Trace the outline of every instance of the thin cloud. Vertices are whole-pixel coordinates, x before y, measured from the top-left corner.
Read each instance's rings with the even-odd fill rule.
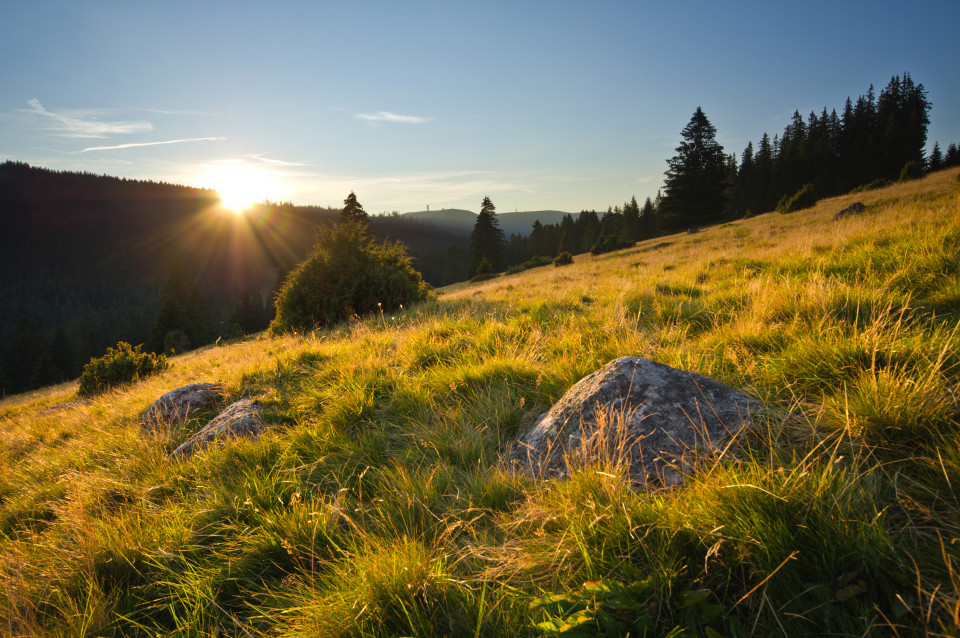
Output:
[[[61,113],[52,112],[45,109],[38,99],[34,98],[28,100],[29,112],[56,122],[55,130],[62,131],[64,136],[82,138],[101,138],[111,134],[127,134],[152,131],[153,127],[150,122],[142,121],[135,121],[131,122],[121,121],[109,122],[83,118]]]
[[[304,163],[286,161],[267,157],[260,155],[245,155],[242,157],[272,165],[283,166],[304,166]]]
[[[363,113],[356,114],[355,119],[363,121],[401,123],[418,124],[428,122],[430,118],[425,118],[416,116],[402,115],[386,111],[379,111],[373,114]]]
[[[142,110],[152,113],[155,113],[163,115],[180,116],[191,116],[214,117],[223,115],[222,111],[185,110],[172,110],[152,108],[146,108]]]
[[[132,143],[108,146],[99,146],[82,149],[79,153],[83,153],[93,151],[114,150],[162,145],[206,141],[221,141],[226,138],[221,137],[203,137],[199,138],[193,138],[169,140],[153,142],[139,143]]]

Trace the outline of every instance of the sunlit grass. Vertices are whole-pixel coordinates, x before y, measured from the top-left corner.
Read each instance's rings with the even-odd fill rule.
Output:
[[[688,593],[723,610],[711,627],[727,635],[813,634],[950,635],[960,631],[956,538],[960,538],[960,354],[960,190],[953,170],[876,191],[841,197],[790,215],[769,214],[708,228],[703,233],[659,238],[622,251],[443,290],[435,302],[308,335],[260,337],[180,355],[163,374],[79,403],[70,384],[0,401],[0,629],[6,635],[403,635],[534,636],[545,611],[529,605],[547,593],[580,595],[585,582],[647,583],[642,606],[661,630],[701,627],[684,602]],[[578,379],[622,355],[642,356],[711,376],[760,398],[766,406],[762,427],[733,453],[705,459],[678,489],[643,492],[630,487],[615,449],[587,449],[568,478],[541,482],[500,462],[510,443]],[[143,430],[138,415],[163,392],[196,381],[220,381],[231,398],[258,398],[269,426],[260,438],[210,447],[186,462],[168,455],[196,423]],[[834,222],[831,216],[858,197],[866,213]]]

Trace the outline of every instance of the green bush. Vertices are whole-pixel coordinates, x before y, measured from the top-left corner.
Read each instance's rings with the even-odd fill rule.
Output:
[[[472,283],[484,281],[493,278],[495,274],[492,264],[486,257],[483,257],[477,265],[473,276],[468,280]]]
[[[812,184],[806,184],[801,189],[791,196],[784,196],[777,204],[776,210],[781,213],[787,213],[811,207],[815,205],[817,201],[814,192]]]
[[[85,365],[79,380],[78,395],[84,397],[96,395],[116,386],[157,373],[169,367],[166,356],[141,352],[142,344],[134,347],[125,342],[119,342],[116,348],[108,348],[106,354],[99,358],[92,359]]]
[[[335,324],[355,316],[362,316],[378,311],[392,311],[404,304],[412,304],[431,295],[431,288],[413,267],[404,247],[401,243],[378,244],[364,223],[345,221],[332,229],[318,228],[316,243],[308,257],[289,275],[279,291],[276,301],[276,316],[270,326],[273,335],[290,331],[308,331]]]
[[[889,179],[879,178],[867,184],[862,185],[855,188],[850,191],[850,194],[854,194],[879,189],[891,185],[892,183]]]
[[[561,252],[554,260],[554,266],[557,267],[573,264],[573,259],[571,253],[567,252]]]
[[[626,248],[632,247],[634,242],[615,234],[604,234],[597,240],[591,248],[591,254],[596,255]]]
[[[515,274],[526,270],[550,264],[552,260],[548,257],[539,255],[531,258],[524,263],[515,265],[508,268],[506,272],[507,275]]]
[[[923,175],[923,170],[920,164],[915,161],[908,161],[903,167],[899,176],[899,180],[897,181],[903,182],[921,178]]]

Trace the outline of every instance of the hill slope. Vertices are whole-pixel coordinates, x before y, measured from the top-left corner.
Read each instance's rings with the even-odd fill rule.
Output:
[[[567,619],[589,633],[681,630],[686,635],[779,635],[960,632],[956,537],[960,537],[960,405],[960,187],[955,170],[856,196],[868,206],[863,215],[834,222],[831,215],[855,199],[847,195],[790,215],[771,214],[639,244],[627,250],[442,291],[437,302],[307,336],[261,337],[176,357],[169,371],[85,404],[74,403],[74,385],[0,401],[0,621],[11,635],[439,635],[538,636]],[[616,356],[630,354],[699,372],[748,391],[767,405],[765,428],[733,453],[705,459],[681,488],[647,492],[631,490],[614,461],[586,466],[560,481],[540,482],[498,464],[499,453],[574,382]],[[141,432],[137,415],[166,390],[201,380],[227,383],[229,397],[260,400],[271,428],[258,440],[230,442],[183,463],[168,456],[197,423]]]

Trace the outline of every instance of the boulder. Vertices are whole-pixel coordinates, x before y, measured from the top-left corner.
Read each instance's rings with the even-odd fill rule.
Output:
[[[761,407],[758,401],[713,379],[637,357],[623,357],[613,361],[578,382],[520,438],[509,454],[510,459],[538,476],[563,476],[570,470],[569,463],[577,464],[610,461],[627,466],[631,483],[650,487],[676,485],[695,468],[697,461],[718,452],[729,438],[754,425],[750,414]]]
[[[152,404],[141,416],[141,425],[151,428],[163,423],[171,423],[191,418],[198,412],[212,408],[224,396],[224,388],[220,384],[199,382],[190,384],[166,393]]]
[[[866,206],[861,202],[855,202],[834,214],[834,220],[838,220],[850,215],[860,214],[864,212]]]
[[[205,426],[177,448],[173,453],[173,457],[187,458],[200,449],[216,441],[224,438],[256,437],[262,431],[264,424],[260,417],[260,410],[255,401],[248,399],[243,399],[230,405]]]

